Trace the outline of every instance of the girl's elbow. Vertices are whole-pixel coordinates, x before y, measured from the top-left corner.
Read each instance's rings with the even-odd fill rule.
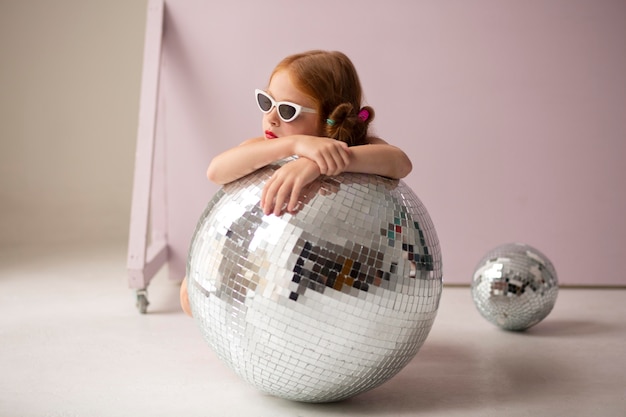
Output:
[[[207,167],[206,175],[209,181],[210,180],[211,182],[215,182],[215,173],[211,166],[209,165],[208,169]]]
[[[215,184],[220,185],[224,185],[226,182],[221,178],[220,178],[218,173],[216,169],[210,165],[207,169],[206,175],[209,181],[213,182]]]
[[[404,158],[402,158],[401,162],[396,165],[397,172],[396,173],[396,178],[401,179],[409,175],[412,170],[412,164],[410,160],[406,155]]]

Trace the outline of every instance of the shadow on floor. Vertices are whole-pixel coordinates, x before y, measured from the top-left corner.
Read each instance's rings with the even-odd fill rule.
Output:
[[[553,396],[562,381],[576,378],[575,370],[569,368],[547,352],[535,351],[529,346],[520,348],[518,337],[504,337],[505,341],[484,349],[450,344],[444,345],[426,344],[411,363],[395,377],[378,388],[342,402],[326,404],[301,404],[301,409],[332,415],[340,415],[344,413],[363,415],[401,414],[432,410],[478,410],[495,402],[501,404],[538,401],[546,396]],[[268,397],[268,401],[275,401],[278,407],[283,400]]]

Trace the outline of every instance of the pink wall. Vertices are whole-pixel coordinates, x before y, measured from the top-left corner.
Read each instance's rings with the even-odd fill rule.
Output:
[[[625,187],[626,171],[626,2],[605,0],[477,1],[346,1],[326,0],[308,1],[216,2],[167,0],[158,128],[166,140],[168,184],[168,229],[172,244],[171,273],[182,277],[189,240],[199,214],[217,188],[205,179],[205,169],[214,154],[260,133],[260,115],[253,101],[253,88],[264,87],[275,64],[285,55],[313,48],[342,50],[352,58],[360,73],[368,103],[377,110],[376,133],[407,151],[415,166],[407,181],[429,209],[442,245],[445,283],[469,283],[476,263],[486,251],[504,242],[519,241],[535,246],[553,261],[563,285],[626,285],[626,276],[616,262],[626,255]]]

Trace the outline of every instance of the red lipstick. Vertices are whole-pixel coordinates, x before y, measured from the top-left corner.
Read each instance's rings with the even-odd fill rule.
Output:
[[[277,137],[274,133],[268,130],[266,130],[265,133],[265,137],[268,139],[276,139]]]

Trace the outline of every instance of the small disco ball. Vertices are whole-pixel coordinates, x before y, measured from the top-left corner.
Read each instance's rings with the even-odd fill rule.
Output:
[[[519,243],[500,245],[487,253],[478,264],[475,270],[471,287],[471,291],[474,303],[483,317],[500,328],[519,331],[527,329],[543,320],[553,308],[558,294],[558,284],[556,271],[548,258],[536,249],[528,245]]]
[[[259,205],[263,185],[278,167],[268,166],[222,188],[209,203],[199,221],[191,244],[187,266],[189,299],[193,315],[205,339],[218,356],[242,378],[265,393],[287,399],[306,402],[327,402],[345,399],[380,385],[399,372],[416,354],[430,331],[438,309],[442,288],[441,254],[437,235],[426,209],[413,192],[402,182],[371,175],[345,173],[335,177],[321,177],[303,193],[297,214],[263,215]]]

